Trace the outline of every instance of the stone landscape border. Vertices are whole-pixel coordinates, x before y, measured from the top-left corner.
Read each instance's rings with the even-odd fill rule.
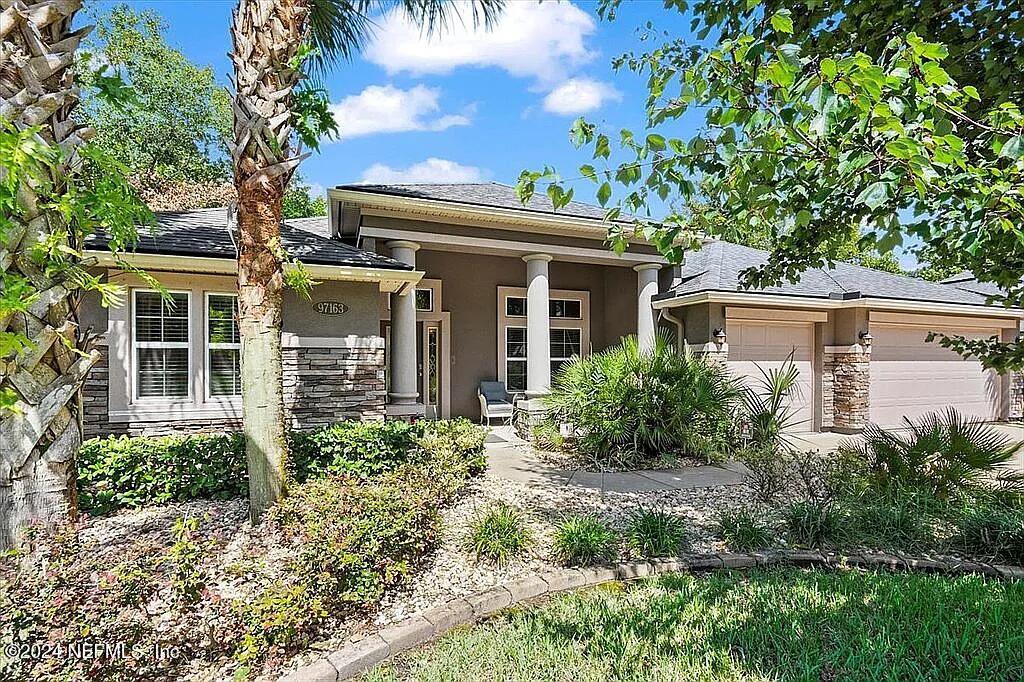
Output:
[[[455,626],[471,623],[513,605],[535,598],[615,581],[626,581],[651,576],[685,572],[777,566],[813,567],[859,567],[952,574],[977,574],[1003,579],[1024,580],[1024,567],[998,565],[950,558],[926,558],[880,553],[846,554],[796,550],[782,550],[762,553],[715,553],[597,567],[565,568],[518,580],[436,606],[377,632],[351,642],[331,654],[282,677],[278,682],[337,682],[350,679],[388,658],[437,638]]]

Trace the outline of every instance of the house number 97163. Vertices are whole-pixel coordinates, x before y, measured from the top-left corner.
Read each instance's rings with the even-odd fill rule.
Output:
[[[341,302],[333,301],[321,301],[314,304],[317,313],[324,315],[341,315],[347,312],[349,308],[347,305]]]

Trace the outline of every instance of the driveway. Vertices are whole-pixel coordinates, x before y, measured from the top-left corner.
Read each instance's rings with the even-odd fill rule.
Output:
[[[850,439],[859,439],[858,435],[847,435],[828,432],[810,433],[796,434],[790,437],[794,447],[803,452],[818,450],[825,452],[833,451],[844,441]],[[990,426],[1013,441],[1024,441],[1024,424],[1014,423],[995,423]],[[1011,462],[1010,466],[1017,471],[1024,472],[1024,447]]]

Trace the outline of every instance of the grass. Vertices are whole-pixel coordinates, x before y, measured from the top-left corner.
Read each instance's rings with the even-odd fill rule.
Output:
[[[453,631],[433,646],[398,658],[392,665],[369,672],[367,682],[476,680],[596,682],[600,681],[745,680],[1020,680],[1024,674],[1024,582],[1000,583],[975,576],[952,578],[932,575],[809,571],[782,569],[662,577],[625,586],[618,584],[561,596],[534,608],[513,609],[477,627]]]
[[[715,535],[723,539],[730,550],[736,552],[747,552],[769,548],[775,543],[775,532],[760,516],[745,510],[724,511],[715,518],[714,527]]]
[[[471,521],[469,532],[465,540],[465,548],[475,555],[478,561],[489,561],[501,566],[526,551],[532,541],[532,535],[524,517],[519,511],[504,503],[496,503]]]

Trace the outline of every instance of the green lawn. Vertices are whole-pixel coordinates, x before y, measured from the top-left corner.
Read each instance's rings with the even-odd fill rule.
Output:
[[[787,570],[724,572],[701,576],[669,576],[625,586],[616,584],[556,598],[537,607],[512,609],[480,626],[455,630],[429,648],[409,654],[390,665],[370,672],[364,679],[376,682],[395,680],[596,681],[623,680],[1024,680],[1024,583],[1003,583],[976,577],[951,578],[908,574]]]

